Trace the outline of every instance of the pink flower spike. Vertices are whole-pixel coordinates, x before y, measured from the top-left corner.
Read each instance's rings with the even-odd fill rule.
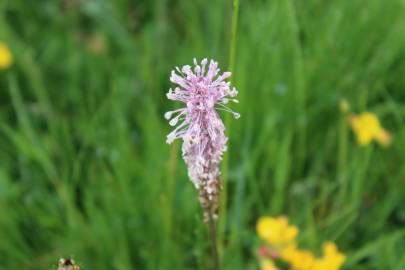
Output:
[[[225,72],[221,75],[219,75],[218,63],[213,60],[208,63],[208,59],[203,59],[200,65],[195,58],[193,68],[187,64],[181,68],[177,68],[171,72],[170,81],[178,85],[173,91],[171,88],[167,94],[168,99],[182,102],[185,106],[183,108],[165,113],[165,117],[171,126],[177,126],[167,137],[167,143],[171,143],[176,139],[182,139],[183,143],[182,147],[183,157],[188,167],[188,174],[191,180],[199,191],[199,198],[204,210],[204,215],[206,220],[210,218],[215,219],[217,214],[219,191],[221,186],[219,176],[220,176],[219,165],[223,152],[226,151],[227,138],[224,133],[225,129],[224,125],[217,111],[221,110],[232,113],[236,119],[240,117],[240,114],[235,112],[225,105],[231,101],[238,104],[238,100],[234,98],[237,94],[236,88],[231,88],[230,83],[225,80],[231,76],[231,72]]]

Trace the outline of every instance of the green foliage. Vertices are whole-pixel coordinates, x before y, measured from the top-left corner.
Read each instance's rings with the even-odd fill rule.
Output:
[[[210,269],[208,232],[201,220],[201,213],[192,184],[188,181],[179,143],[169,146],[165,144],[165,136],[170,129],[162,114],[174,105],[166,101],[165,93],[169,87],[169,72],[174,67],[190,63],[193,57],[216,58],[224,71],[228,62],[232,7],[230,1],[177,0],[143,1],[72,0],[56,1],[2,0],[0,4],[0,39],[8,44],[14,56],[14,65],[0,74],[0,269],[52,269],[60,257],[73,256],[83,269]],[[230,137],[227,194],[227,215],[221,251],[223,269],[257,269],[255,223],[261,215],[286,214],[301,230],[301,245],[317,249],[323,241],[332,240],[348,255],[344,269],[404,269],[405,179],[405,94],[405,1],[347,0],[343,1],[241,0],[233,82],[240,92],[240,104],[233,107],[243,115],[239,120],[230,120],[227,130]],[[369,110],[377,113],[383,124],[393,135],[393,144],[387,149],[374,145],[358,147],[337,104],[342,97],[349,101],[354,112]]]

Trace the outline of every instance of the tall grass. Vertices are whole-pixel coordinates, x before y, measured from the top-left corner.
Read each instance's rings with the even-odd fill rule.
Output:
[[[85,269],[210,269],[210,246],[193,186],[188,181],[178,143],[171,146],[164,144],[169,128],[162,115],[169,108],[164,95],[169,86],[169,72],[173,66],[189,63],[192,58],[210,57],[218,60],[223,70],[227,69],[231,31],[232,5],[231,1],[104,1],[4,1],[0,2],[0,37],[12,50],[15,60],[11,68],[0,73],[0,269],[50,269],[59,257],[72,257]],[[402,164],[405,159],[405,94],[405,36],[403,32],[405,6],[402,0],[336,1],[252,0],[240,2],[233,81],[239,92],[240,103],[235,109],[243,116],[230,127],[230,151],[226,173],[227,184],[226,219],[220,236],[223,269],[257,269],[255,257],[255,221],[263,214],[285,214],[301,228],[300,245],[316,249],[325,240],[336,241],[348,259],[343,269],[401,269],[405,268],[404,209],[405,171]],[[363,148],[357,145],[340,112],[338,104],[341,98],[346,98],[355,112],[370,110],[376,112],[385,126],[394,136],[393,144],[387,149],[374,145]]]

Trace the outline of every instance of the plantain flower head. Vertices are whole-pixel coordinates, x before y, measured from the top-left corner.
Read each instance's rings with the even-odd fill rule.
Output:
[[[224,125],[217,111],[226,111],[232,113],[235,118],[239,118],[240,115],[226,106],[231,102],[238,103],[236,98],[237,92],[236,88],[231,88],[230,83],[225,80],[232,76],[230,72],[219,73],[218,63],[212,60],[208,63],[208,59],[203,59],[200,65],[194,58],[194,67],[185,64],[181,69],[177,67],[171,73],[170,81],[178,85],[173,89],[169,89],[167,96],[168,99],[181,102],[184,107],[165,113],[165,117],[171,126],[175,126],[175,128],[167,137],[167,143],[171,143],[176,139],[182,139],[183,143],[182,148],[182,154],[188,169],[188,175],[191,180],[200,193],[200,201],[204,209],[206,219],[210,217],[216,218],[217,204],[220,186],[219,179],[220,174],[219,165],[223,152],[226,151],[227,139]]]

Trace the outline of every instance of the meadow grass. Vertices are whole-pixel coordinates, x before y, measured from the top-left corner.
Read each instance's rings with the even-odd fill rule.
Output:
[[[192,58],[215,58],[223,71],[228,68],[230,51],[232,1],[131,1],[127,0],[49,1],[2,0],[0,4],[0,40],[7,43],[14,56],[13,66],[0,72],[0,267],[6,270],[21,269],[52,269],[60,257],[72,257],[86,269],[151,269],[210,269],[210,243],[194,188],[188,179],[179,144],[166,145],[164,140],[170,129],[162,114],[171,108],[164,95],[170,86],[169,73],[173,67],[191,63]],[[226,121],[230,139],[224,174],[227,180],[226,219],[222,220],[220,233],[222,269],[258,269],[255,251],[258,241],[254,225],[260,216],[286,214],[300,229],[300,245],[317,251],[325,240],[335,241],[348,258],[343,269],[405,269],[405,229],[405,118],[405,1],[349,0],[344,1],[240,0],[235,52],[233,83],[238,89],[240,104],[232,107],[243,116],[238,120]],[[383,125],[393,134],[393,143],[388,149],[373,144],[366,147],[358,146],[339,107],[341,98],[348,100],[353,112],[368,110],[378,113]]]

